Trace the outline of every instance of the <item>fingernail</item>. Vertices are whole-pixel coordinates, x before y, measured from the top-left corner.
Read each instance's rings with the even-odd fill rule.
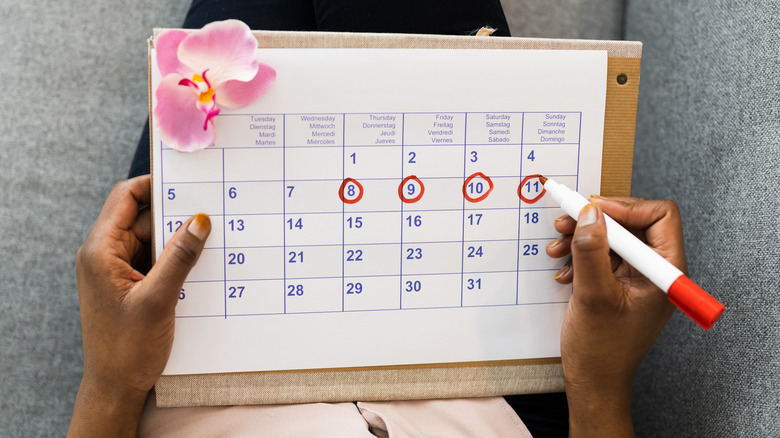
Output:
[[[590,196],[591,198],[602,199],[606,199],[606,198],[600,195],[595,194],[591,194]]]
[[[571,268],[570,265],[566,264],[555,274],[554,279],[555,280],[557,280],[561,277],[565,275],[569,272]]]
[[[584,207],[580,213],[578,221],[580,226],[586,226],[594,224],[598,221],[598,211],[597,207],[592,204],[589,204]]]
[[[555,247],[561,243],[563,239],[563,236],[560,236],[551,242],[547,245],[547,248],[553,248]]]
[[[211,224],[209,216],[202,213],[198,213],[193,219],[190,223],[187,229],[188,232],[196,237],[200,240],[204,240],[208,235],[211,229]]]
[[[569,217],[568,215],[563,215],[555,219],[555,222],[563,221]]]

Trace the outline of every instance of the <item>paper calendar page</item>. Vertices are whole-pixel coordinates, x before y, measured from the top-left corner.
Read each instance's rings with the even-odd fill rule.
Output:
[[[201,257],[182,288],[176,311],[175,341],[165,375],[430,364],[559,357],[559,330],[572,288],[552,281],[564,261],[547,258],[544,247],[557,236],[552,223],[563,212],[553,204],[534,175],[545,174],[585,194],[599,193],[603,136],[607,56],[605,51],[442,50],[390,49],[258,49],[258,59],[276,69],[278,78],[267,94],[245,109],[223,111],[216,117],[217,141],[212,147],[195,153],[177,153],[160,142],[152,121],[153,202],[156,256],[187,217],[202,212],[211,216],[212,230]],[[152,91],[161,79],[151,51]]]

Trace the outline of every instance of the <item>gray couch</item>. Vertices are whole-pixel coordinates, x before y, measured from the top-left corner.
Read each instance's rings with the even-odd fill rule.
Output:
[[[514,36],[616,39],[623,38],[644,41],[633,185],[633,194],[653,198],[670,197],[678,200],[682,208],[691,277],[727,304],[725,317],[708,333],[677,312],[640,369],[634,391],[634,417],[638,436],[780,436],[779,297],[780,237],[780,87],[778,67],[780,60],[780,1],[728,2],[724,0],[652,0],[624,2],[620,0],[503,0]],[[80,326],[74,269],[74,253],[89,231],[112,184],[125,175],[147,111],[145,41],[152,28],[179,25],[190,1],[42,1],[36,2],[0,2],[0,189],[0,334],[0,436],[53,436],[65,434],[82,369]]]

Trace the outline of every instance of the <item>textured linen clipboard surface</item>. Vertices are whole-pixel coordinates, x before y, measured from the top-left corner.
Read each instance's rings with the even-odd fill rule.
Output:
[[[520,360],[307,370],[161,376],[155,387],[158,407],[257,404],[273,404],[365,400],[431,399],[436,398],[471,397],[563,391],[563,377],[559,357]],[[630,191],[634,136],[641,57],[641,43],[636,42],[459,36],[256,31],[259,48],[371,48],[474,49],[579,50],[607,50],[606,98],[602,165],[601,194],[607,196],[628,196]]]

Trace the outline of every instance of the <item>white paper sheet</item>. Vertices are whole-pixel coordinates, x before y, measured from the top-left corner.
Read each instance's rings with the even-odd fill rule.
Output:
[[[259,59],[277,69],[277,79],[268,93],[250,106],[216,116],[217,138],[215,146],[192,154],[176,153],[157,141],[153,144],[154,216],[157,257],[177,227],[191,215],[203,211],[211,216],[213,228],[201,258],[185,283],[177,309],[175,342],[165,375],[485,361],[559,356],[559,331],[571,289],[551,280],[563,261],[547,258],[544,246],[557,237],[552,220],[563,213],[543,193],[534,174],[545,174],[586,194],[599,193],[603,136],[607,57],[605,51],[422,50],[368,49],[258,49]],[[162,79],[153,61],[152,90]]]

